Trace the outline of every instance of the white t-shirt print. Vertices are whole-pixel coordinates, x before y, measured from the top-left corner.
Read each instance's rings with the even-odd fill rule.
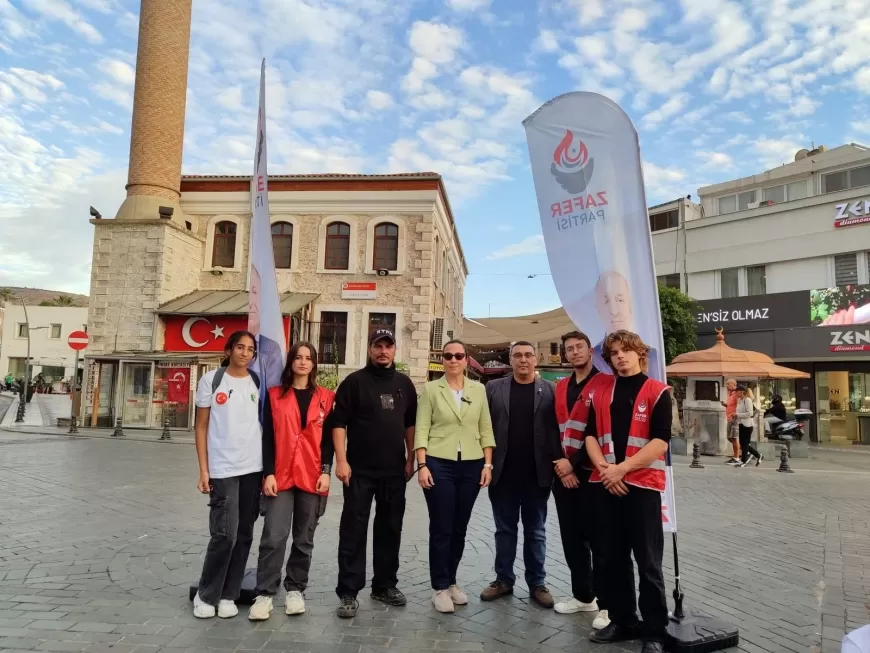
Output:
[[[222,479],[262,471],[262,430],[259,418],[259,391],[250,376],[237,378],[225,373],[216,392],[212,395],[212,385],[216,370],[205,373],[199,383],[196,395],[196,406],[200,408],[211,408],[207,436],[209,474],[211,478]]]

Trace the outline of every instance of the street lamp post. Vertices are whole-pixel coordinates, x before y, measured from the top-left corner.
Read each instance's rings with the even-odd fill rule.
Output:
[[[48,326],[30,327],[26,304],[23,297],[19,296],[24,312],[27,335],[27,351],[25,363],[25,374],[21,397],[20,399],[21,403],[26,405],[26,401],[28,393],[30,378],[31,341],[30,332],[32,331],[50,328]]]

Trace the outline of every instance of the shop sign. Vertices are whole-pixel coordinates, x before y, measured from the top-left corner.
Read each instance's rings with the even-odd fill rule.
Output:
[[[696,316],[698,334],[714,333],[717,328],[722,328],[726,332],[762,330],[810,326],[809,290],[715,300],[704,300],[700,302],[701,307]]]
[[[444,367],[442,363],[429,362],[428,367],[429,372],[444,372]]]
[[[224,352],[229,337],[236,331],[248,329],[248,315],[224,315],[190,316],[167,315],[162,317],[165,325],[164,351],[179,352]],[[285,337],[289,332],[289,317],[285,316],[284,321]],[[187,364],[182,362],[173,362],[173,366],[181,366]]]
[[[870,329],[865,330],[855,330],[831,331],[830,352],[857,352],[870,351]]]
[[[377,298],[377,282],[342,282],[341,299],[353,299],[372,300]]]
[[[853,226],[870,223],[870,199],[863,199],[855,201],[839,204],[835,206],[837,212],[834,221],[834,227],[839,228]]]
[[[165,361],[159,361],[156,363],[156,367],[162,369],[166,368],[168,369],[175,368],[188,367],[193,364],[193,360],[167,360]]]

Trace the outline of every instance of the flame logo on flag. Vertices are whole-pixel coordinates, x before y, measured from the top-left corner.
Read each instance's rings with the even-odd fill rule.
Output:
[[[562,188],[572,194],[578,194],[585,191],[593,173],[594,167],[594,160],[589,157],[588,149],[585,143],[574,135],[571,130],[566,130],[565,134],[554,151],[551,167],[551,173]]]

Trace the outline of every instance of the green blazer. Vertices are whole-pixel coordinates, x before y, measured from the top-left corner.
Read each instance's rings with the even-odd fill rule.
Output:
[[[428,455],[456,461],[460,443],[463,461],[484,458],[483,449],[496,446],[485,389],[482,384],[467,378],[464,382],[463,400],[458,406],[455,396],[447,384],[446,377],[426,383],[418,399],[414,448],[426,448]]]

